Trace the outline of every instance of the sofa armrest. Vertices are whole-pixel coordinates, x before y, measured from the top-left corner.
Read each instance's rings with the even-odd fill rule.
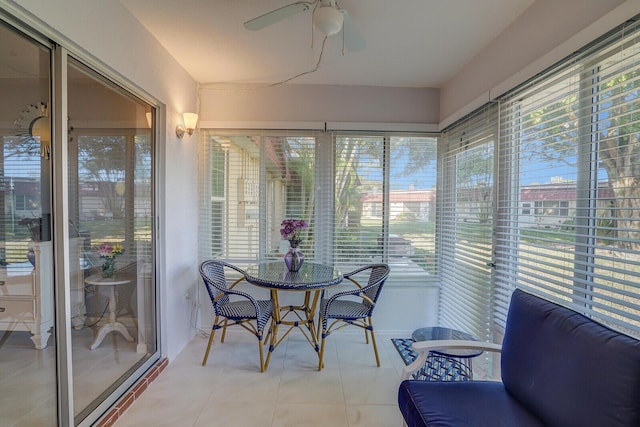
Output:
[[[422,368],[426,362],[429,352],[434,350],[451,349],[467,349],[496,352],[501,352],[502,346],[498,344],[493,343],[469,340],[430,340],[428,341],[421,341],[413,343],[412,348],[419,354],[414,361],[403,369],[402,380],[406,380],[411,378],[413,374]]]

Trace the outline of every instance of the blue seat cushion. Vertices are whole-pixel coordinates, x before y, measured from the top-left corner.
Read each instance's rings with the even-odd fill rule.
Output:
[[[502,380],[510,394],[534,413],[549,426],[562,427],[607,426],[640,426],[640,341],[609,328],[574,311],[517,289],[512,296],[505,336],[502,347]]]
[[[543,423],[510,395],[501,382],[477,381],[449,382],[406,380],[400,384],[398,398],[399,407],[409,427],[454,427],[468,426],[485,427],[543,427]]]

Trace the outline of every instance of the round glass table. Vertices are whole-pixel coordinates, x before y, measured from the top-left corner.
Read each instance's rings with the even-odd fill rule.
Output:
[[[473,376],[471,359],[482,354],[482,351],[477,350],[457,349],[440,349],[440,350],[430,352],[424,365],[419,371],[414,374],[414,379],[433,381],[462,381],[471,380]],[[465,332],[449,328],[439,327],[425,327],[414,330],[411,337],[415,341],[442,340],[470,340],[477,341],[477,338]]]
[[[425,327],[414,330],[412,334],[413,341],[444,340],[470,340],[477,341],[477,338],[465,332],[453,329],[441,327]],[[483,352],[477,350],[455,349],[443,350],[433,351],[431,352],[447,356],[465,358],[469,358],[479,356]]]
[[[274,306],[274,317],[275,323],[265,364],[265,371],[268,367],[272,352],[294,328],[299,329],[319,356],[319,348],[317,332],[314,324],[314,320],[322,290],[338,285],[344,279],[341,272],[332,266],[317,263],[305,262],[298,272],[292,272],[287,269],[283,261],[277,262],[267,262],[250,265],[245,269],[245,278],[250,284],[269,289]],[[293,291],[304,292],[304,301],[299,305],[280,305],[278,292]],[[285,332],[279,336],[279,327],[287,328]]]

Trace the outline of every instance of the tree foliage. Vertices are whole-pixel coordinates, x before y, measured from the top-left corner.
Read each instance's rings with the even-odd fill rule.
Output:
[[[566,164],[575,168],[590,167],[590,163],[578,161],[578,148],[586,146],[596,155],[599,169],[605,173],[608,184],[613,193],[613,218],[611,223],[615,224],[618,244],[623,247],[637,247],[640,236],[639,225],[636,213],[640,207],[640,71],[636,68],[602,81],[595,80],[591,71],[579,74],[587,86],[592,88],[593,94],[586,97],[584,91],[570,94],[528,114],[523,119],[522,153],[527,153],[523,161],[544,159],[549,165]]]

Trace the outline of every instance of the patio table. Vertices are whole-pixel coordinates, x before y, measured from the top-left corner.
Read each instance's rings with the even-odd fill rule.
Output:
[[[270,338],[269,350],[265,364],[265,369],[268,367],[272,353],[290,332],[295,328],[299,329],[319,356],[319,346],[317,334],[314,325],[314,319],[319,299],[323,290],[338,285],[343,279],[342,273],[332,266],[318,263],[305,262],[298,272],[290,272],[282,261],[277,262],[267,262],[250,265],[245,269],[245,278],[250,284],[269,289],[274,306],[274,312],[275,326]],[[304,299],[301,305],[280,305],[278,291],[297,292],[304,292]],[[287,327],[286,331],[278,338],[279,329],[281,325]]]

